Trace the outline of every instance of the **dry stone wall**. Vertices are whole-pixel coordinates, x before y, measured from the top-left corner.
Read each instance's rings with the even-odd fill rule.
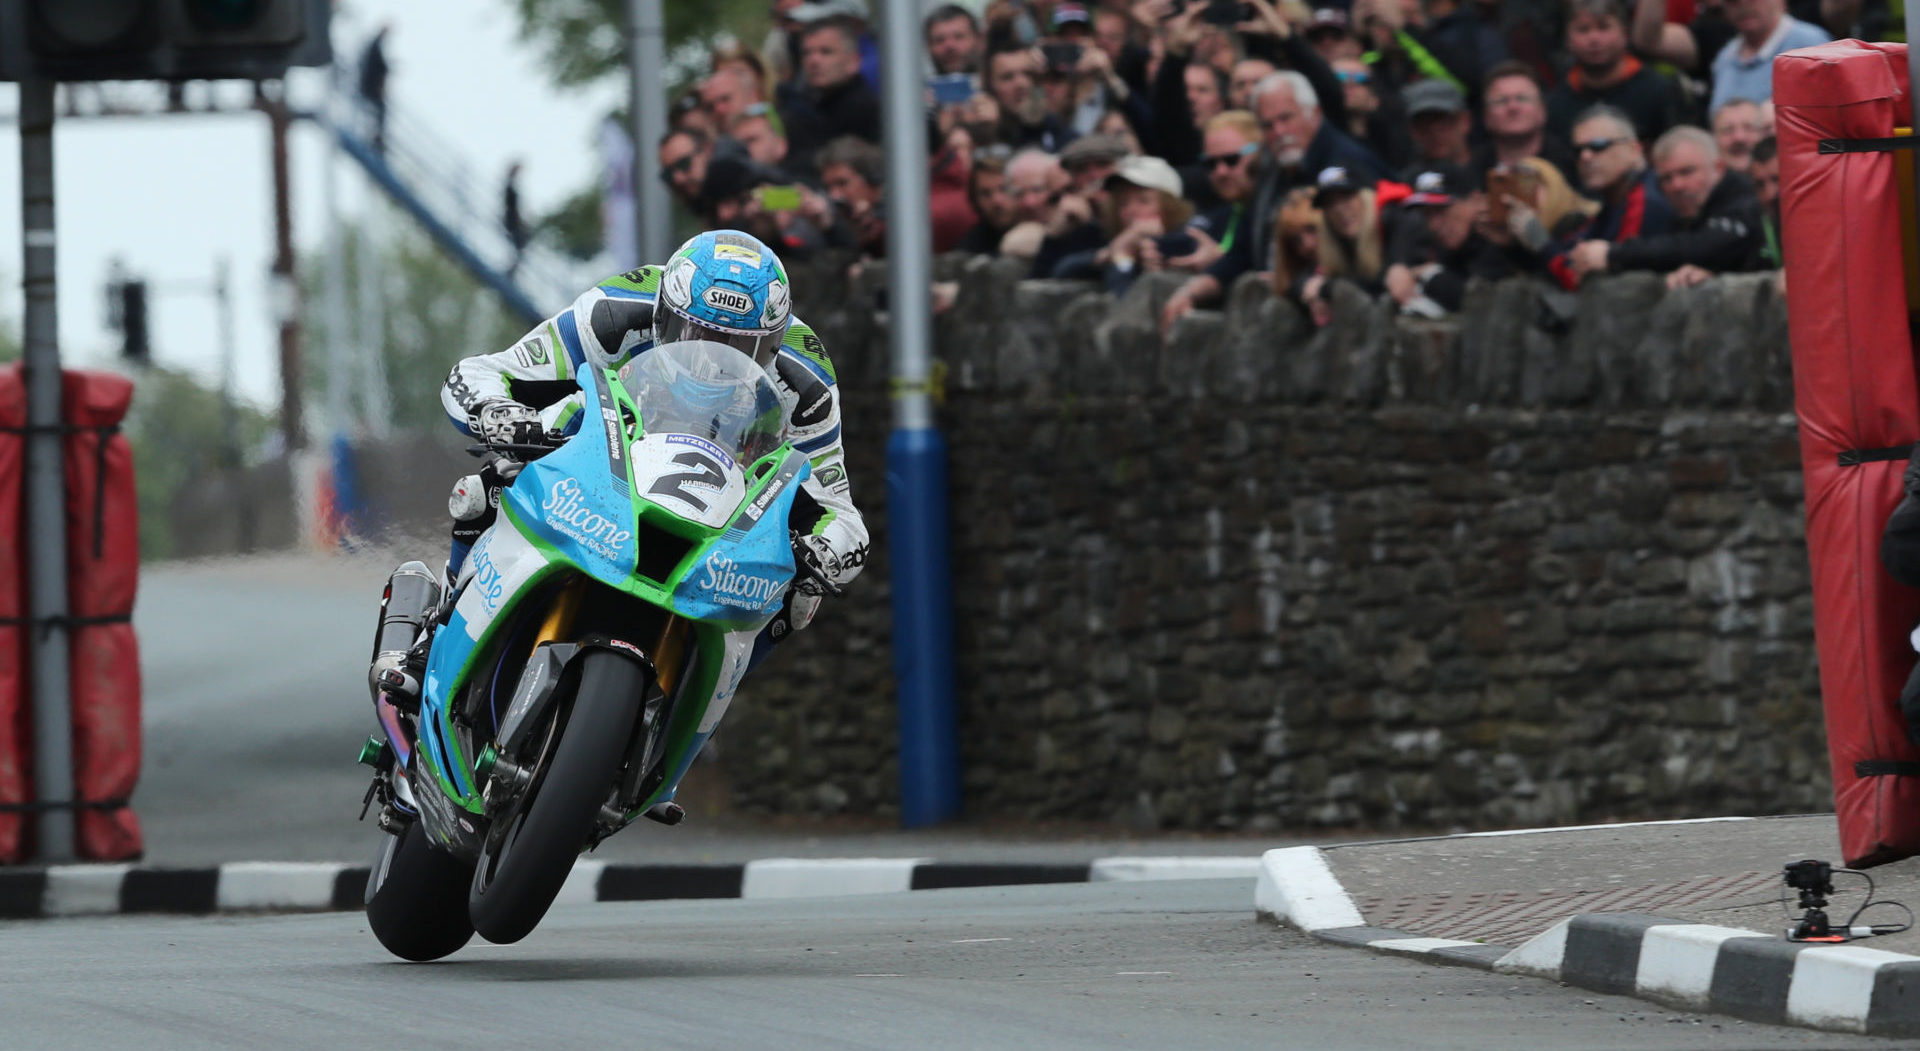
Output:
[[[1247,279],[1222,310],[1186,318],[1164,343],[1153,322],[1170,282],[1149,278],[1118,301],[1082,285],[1028,281],[987,260],[942,261],[962,290],[935,336],[945,372],[961,745],[968,813],[1196,828],[1503,826],[1607,819],[1801,811],[1829,806],[1783,304],[1768,276],[1732,277],[1671,295],[1651,276],[1615,278],[1568,297],[1519,280],[1476,289],[1457,323],[1407,322],[1356,295],[1343,295],[1324,330]],[[873,309],[885,275],[872,270],[852,280],[825,274],[795,280],[840,370],[853,480],[876,539],[867,574],[742,689],[719,743],[736,805],[773,812],[892,812],[897,808],[884,473],[888,415],[884,318]]]

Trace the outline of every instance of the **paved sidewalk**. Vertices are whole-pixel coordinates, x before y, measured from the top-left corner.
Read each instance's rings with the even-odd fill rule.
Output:
[[[1782,908],[1784,864],[1810,857],[1841,865],[1836,819],[1831,815],[1670,824],[1646,824],[1337,845],[1324,849],[1328,863],[1370,924],[1431,936],[1517,945],[1576,914],[1611,912],[1648,913],[1693,922],[1778,933],[1792,922]],[[1920,908],[1920,857],[1867,870],[1876,885],[1876,896]],[[1834,923],[1843,922],[1865,899],[1865,880],[1838,873],[1828,912]],[[1920,955],[1920,931],[1866,941],[1877,949]],[[1861,918],[1864,923],[1901,923],[1907,919],[1897,908],[1877,908]]]
[[[1910,931],[1830,946],[1788,942],[1781,935],[1792,919],[1782,903],[1784,864],[1810,857],[1838,864],[1837,825],[1832,815],[1756,819],[1734,818],[1485,833],[1437,838],[1275,849],[1263,856],[1255,911],[1329,941],[1446,963],[1536,977],[1759,1021],[1883,1035],[1920,1036],[1920,954],[1920,935]],[[1920,903],[1920,858],[1871,869],[1876,900]],[[1865,880],[1838,872],[1827,912],[1835,924],[1846,924],[1868,899]],[[1857,925],[1908,924],[1911,916],[1884,905],[1858,917]]]

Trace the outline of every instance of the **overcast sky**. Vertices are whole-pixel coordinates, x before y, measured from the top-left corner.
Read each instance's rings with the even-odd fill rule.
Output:
[[[216,314],[211,297],[194,287],[211,279],[218,257],[231,259],[235,290],[239,388],[242,396],[266,406],[278,403],[277,341],[265,294],[273,244],[270,150],[266,117],[252,112],[226,116],[75,120],[56,124],[55,147],[60,333],[64,361],[82,367],[115,360],[120,337],[106,325],[104,288],[110,260],[117,257],[156,286],[150,297],[151,340],[156,361],[195,370],[213,383],[219,371]],[[599,118],[615,101],[616,86],[589,93],[555,91],[537,67],[532,49],[516,41],[517,21],[505,0],[342,0],[334,31],[336,48],[355,55],[373,26],[389,21],[390,100],[415,114],[434,114],[440,137],[455,145],[481,185],[496,187],[511,158],[524,159],[520,187],[527,215],[542,213],[599,176],[594,133]],[[17,90],[0,86],[0,249],[0,320],[18,332],[22,319],[20,183]],[[325,237],[322,188],[324,141],[314,129],[296,128],[292,141],[296,241],[303,254],[319,249]],[[347,218],[360,208],[365,185],[355,168],[343,162],[339,175]]]

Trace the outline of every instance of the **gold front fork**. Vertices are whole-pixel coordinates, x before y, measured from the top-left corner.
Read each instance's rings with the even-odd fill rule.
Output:
[[[532,644],[535,651],[542,643],[560,641],[571,636],[573,626],[581,599],[585,591],[586,577],[576,576],[565,585],[555,597],[543,623]]]

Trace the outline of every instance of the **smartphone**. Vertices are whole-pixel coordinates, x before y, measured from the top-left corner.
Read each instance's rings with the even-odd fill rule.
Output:
[[[1178,231],[1157,236],[1152,239],[1163,259],[1174,258],[1191,254],[1198,250],[1199,242],[1192,233],[1184,231]]]
[[[936,106],[949,106],[967,103],[975,93],[973,77],[965,73],[957,73],[929,77],[926,84]]]
[[[1048,42],[1041,45],[1042,50],[1049,72],[1058,73],[1071,73],[1076,69],[1083,52],[1083,45],[1078,43],[1060,42]]]
[[[1217,26],[1232,27],[1253,18],[1252,6],[1241,0],[1209,0],[1208,7],[1201,16],[1201,20]]]
[[[754,191],[756,200],[762,210],[768,212],[789,212],[799,210],[802,204],[802,197],[798,186],[769,186],[759,186]]]

